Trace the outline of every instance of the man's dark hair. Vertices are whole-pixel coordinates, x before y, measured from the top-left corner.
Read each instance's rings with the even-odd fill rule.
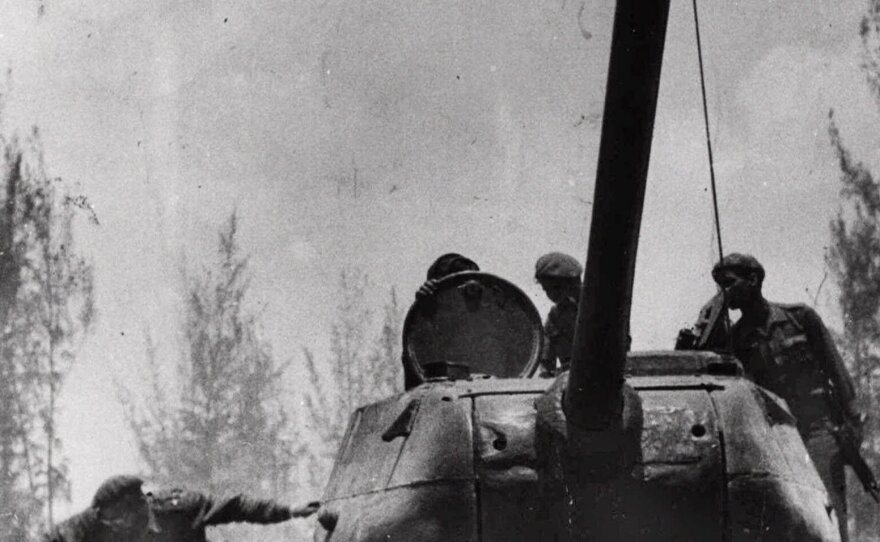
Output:
[[[727,270],[733,271],[739,275],[746,276],[751,273],[757,274],[759,284],[762,284],[765,276],[765,272],[763,267],[757,259],[750,255],[738,253],[731,253],[723,257],[721,261],[716,263],[712,270],[712,276],[716,283],[719,283],[722,273]]]
[[[142,490],[143,480],[137,476],[127,475],[118,475],[107,479],[100,485],[93,498],[92,503],[92,507],[99,510],[130,495],[142,495]]]
[[[472,260],[462,255],[455,253],[447,253],[437,258],[427,271],[427,280],[438,280],[448,275],[465,271],[479,271],[479,266]]]

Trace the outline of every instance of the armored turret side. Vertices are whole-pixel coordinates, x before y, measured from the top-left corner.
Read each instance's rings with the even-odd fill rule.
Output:
[[[383,401],[360,408],[353,413],[323,498],[315,540],[377,542],[391,540],[434,541],[459,540],[478,541],[477,506],[473,459],[472,405],[470,400],[458,400],[452,384],[432,383]]]
[[[789,541],[831,541],[839,539],[837,519],[828,496],[798,432],[793,418],[783,400],[745,378],[727,383],[724,393],[713,393],[713,401],[721,422],[725,448],[725,472],[727,488],[727,519],[731,541],[773,540]]]
[[[645,540],[702,540],[698,517],[688,517],[708,508],[693,498],[699,496],[701,487],[718,487],[721,491],[717,519],[723,527],[724,540],[832,541],[838,539],[836,519],[831,511],[829,499],[798,434],[792,417],[783,401],[743,376],[739,363],[733,358],[705,352],[646,352],[630,355],[627,381],[637,392],[642,402],[644,414],[641,467],[643,479],[669,488],[679,487],[661,507],[677,524],[693,530],[667,537],[659,530]],[[719,464],[706,468],[700,466],[712,449],[719,445],[722,452],[716,458]],[[649,459],[657,451],[662,451],[668,460],[657,462]],[[711,412],[699,406],[706,398],[710,400]],[[632,504],[622,503],[622,509],[632,515]],[[701,456],[700,461],[681,460]],[[679,506],[671,505],[677,498]],[[688,444],[688,432],[693,444]]]
[[[828,499],[800,441],[784,403],[745,378],[735,360],[704,352],[644,352],[629,355],[626,382],[638,394],[642,412],[637,459],[625,474],[607,484],[582,484],[575,489],[582,495],[577,508],[556,506],[572,500],[563,479],[540,479],[538,473],[541,466],[535,438],[536,408],[551,381],[539,379],[499,379],[482,377],[428,383],[400,395],[355,411],[324,497],[317,540],[327,541],[442,540],[542,540],[558,523],[586,526],[579,535],[593,539],[647,541],[727,540],[836,541],[836,526],[827,509]]]
[[[520,533],[513,539],[530,540],[539,534],[533,447],[534,401],[550,382],[537,379],[493,379],[478,377],[457,382],[439,381],[427,383],[400,395],[362,408],[353,413],[324,496],[315,541],[384,541],[388,540],[441,541],[511,540],[509,532]],[[493,532],[492,523],[504,525]]]

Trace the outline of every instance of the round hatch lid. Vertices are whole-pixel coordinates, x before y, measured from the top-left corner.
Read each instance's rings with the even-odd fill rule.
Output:
[[[423,378],[445,373],[443,368],[451,370],[466,368],[467,372],[506,378],[528,377],[533,374],[537,366],[543,339],[543,327],[538,311],[525,293],[513,284],[492,274],[480,272],[462,272],[445,277],[437,283],[434,295],[417,299],[408,312],[404,323],[403,338],[404,360]]]

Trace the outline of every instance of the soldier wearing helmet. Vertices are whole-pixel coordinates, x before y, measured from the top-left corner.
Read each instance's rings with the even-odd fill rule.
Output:
[[[728,337],[722,337],[756,383],[784,398],[796,420],[798,430],[838,513],[841,539],[847,541],[846,497],[844,463],[833,432],[840,414],[860,431],[863,419],[856,408],[854,386],[830,335],[818,314],[811,308],[802,304],[785,305],[767,301],[762,295],[762,284],[765,277],[764,267],[752,256],[732,252],[714,266],[712,276],[723,294],[715,297],[718,303],[726,302],[728,308],[741,310],[741,318],[732,326]],[[709,344],[707,348],[724,350],[727,345]]]
[[[535,279],[541,286],[547,296],[554,304],[549,312],[544,325],[545,341],[540,360],[542,370],[541,375],[547,377],[555,375],[559,370],[567,370],[570,362],[572,343],[576,321],[581,285],[582,266],[573,256],[558,252],[551,252],[540,257],[535,264]]]

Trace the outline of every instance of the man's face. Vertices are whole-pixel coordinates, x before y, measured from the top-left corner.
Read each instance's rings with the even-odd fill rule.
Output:
[[[155,531],[155,524],[146,498],[142,493],[128,495],[105,507],[100,510],[101,522],[109,529],[115,533],[122,535],[134,536],[145,532],[149,529]]]
[[[565,292],[564,283],[560,280],[549,278],[539,278],[538,282],[549,299],[554,303],[559,303],[564,298]]]
[[[719,286],[724,290],[729,309],[741,309],[752,301],[755,297],[758,291],[758,279],[756,274],[726,269],[720,275],[718,282]]]

